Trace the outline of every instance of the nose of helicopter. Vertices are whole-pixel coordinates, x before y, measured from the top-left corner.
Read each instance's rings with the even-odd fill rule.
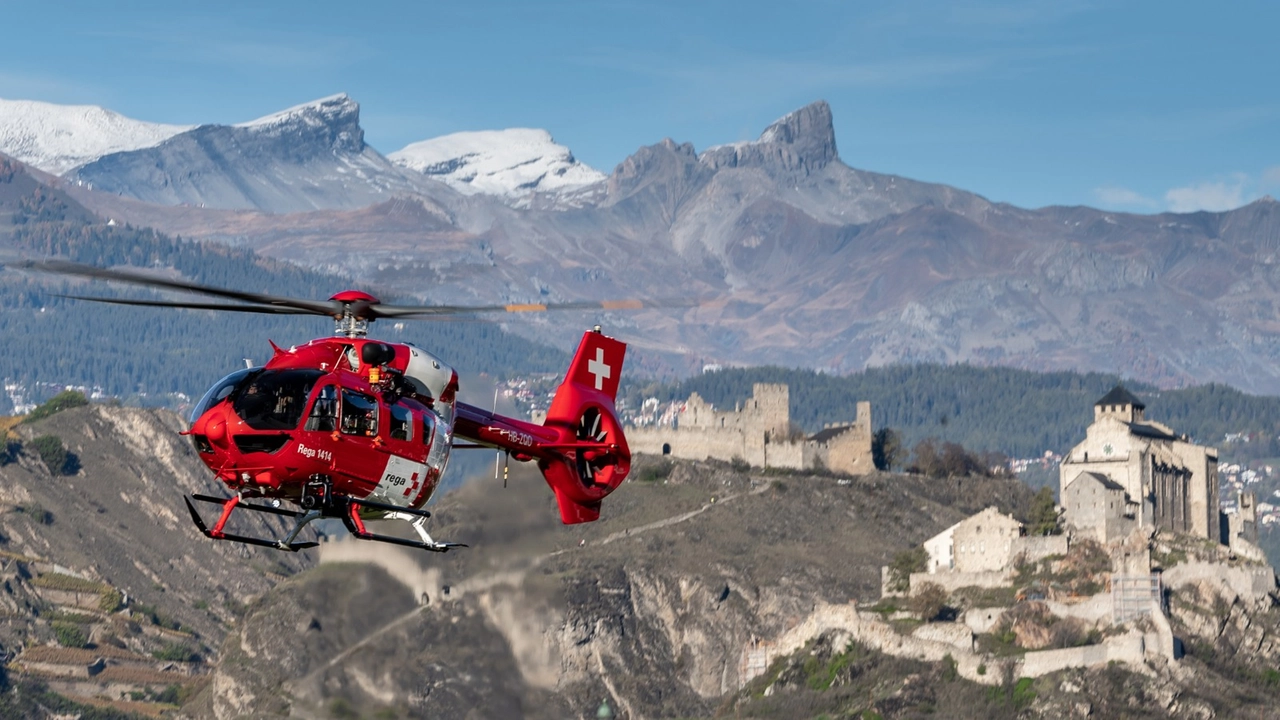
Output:
[[[195,422],[192,428],[192,433],[196,440],[198,449],[202,450],[199,440],[203,438],[211,447],[210,449],[226,450],[228,446],[228,420],[226,416],[227,408],[219,406],[209,410]]]

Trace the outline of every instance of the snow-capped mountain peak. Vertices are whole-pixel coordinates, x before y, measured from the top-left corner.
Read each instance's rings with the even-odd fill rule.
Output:
[[[301,104],[246,122],[236,124],[234,127],[245,128],[262,128],[299,122],[310,124],[318,124],[331,121],[335,118],[354,113],[358,115],[359,105],[345,93],[336,94]]]
[[[60,105],[37,101],[0,99],[0,152],[47,172],[58,175],[108,154],[154,146],[194,126],[160,124],[136,120],[98,106],[88,105]]]
[[[387,156],[393,163],[444,182],[464,194],[485,194],[517,199],[539,192],[568,193],[604,180],[602,173],[576,160],[568,148],[558,144],[545,129],[514,128],[504,130],[461,132],[413,143]]]

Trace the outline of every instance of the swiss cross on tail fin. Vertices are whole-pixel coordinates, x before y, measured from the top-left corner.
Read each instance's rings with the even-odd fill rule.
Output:
[[[587,332],[584,336],[567,373],[567,379],[574,384],[603,393],[611,399],[616,398],[626,349],[626,344],[597,332]]]

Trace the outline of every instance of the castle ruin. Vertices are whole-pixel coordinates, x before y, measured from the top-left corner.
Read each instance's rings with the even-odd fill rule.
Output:
[[[789,387],[784,384],[755,383],[752,398],[730,411],[718,410],[694,392],[669,425],[629,427],[626,432],[630,448],[635,452],[697,460],[710,458],[728,461],[740,459],[754,466],[809,470],[824,468],[844,474],[863,474],[874,470],[871,449],[872,434],[870,402],[857,402],[855,419],[848,423],[830,425],[808,437],[791,423],[789,411]]]

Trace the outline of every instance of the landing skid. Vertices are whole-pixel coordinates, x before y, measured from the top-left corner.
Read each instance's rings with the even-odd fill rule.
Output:
[[[308,510],[297,511],[268,506],[244,503],[239,495],[228,498],[221,498],[197,494],[183,499],[197,528],[207,537],[216,540],[224,540],[294,552],[319,546],[317,541],[296,542],[297,536],[306,525],[319,518],[340,518],[350,533],[356,538],[438,552],[444,552],[467,544],[434,541],[423,526],[430,515],[428,511],[408,508],[362,499],[333,496],[326,492],[313,496],[304,496],[302,505]],[[283,539],[276,540],[227,533],[222,530],[236,508],[294,518],[294,526]],[[419,540],[412,540],[369,532],[359,514],[361,508],[386,511],[386,519],[400,519],[409,522],[419,536]],[[209,528],[190,500],[218,504],[223,511],[213,528]]]

